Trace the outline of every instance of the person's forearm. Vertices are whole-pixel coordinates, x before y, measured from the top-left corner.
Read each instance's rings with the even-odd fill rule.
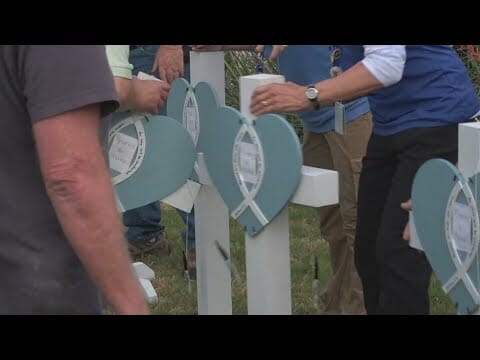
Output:
[[[133,93],[132,84],[132,80],[120,77],[114,77],[115,85],[116,90],[119,97],[120,106],[116,111],[122,111],[131,110],[134,106]]]
[[[48,194],[66,236],[87,270],[116,312],[120,314],[144,314],[148,312],[139,283],[132,268],[125,240],[121,232],[121,226],[115,203],[111,181],[105,163],[100,144],[94,130],[84,131],[82,127],[74,136],[85,138],[83,151],[64,154],[63,160],[54,154],[45,136],[36,136],[40,157],[40,162]],[[77,115],[77,121],[90,121],[85,117],[98,116],[98,106],[94,110],[90,107]],[[75,143],[71,148],[76,149]],[[65,143],[61,146],[66,148]]]
[[[115,205],[111,189],[111,183],[106,171],[99,168],[104,160],[97,156],[77,165],[82,169],[82,175],[67,165],[61,173],[70,175],[53,174],[46,179],[48,192],[63,229],[67,237],[88,271],[115,310],[120,314],[147,313],[143,298],[139,297],[140,290],[138,280],[132,271],[130,258],[127,251],[126,242],[121,232],[121,226],[118,214],[114,211]]]
[[[337,77],[322,81],[316,84],[315,86],[319,92],[318,98],[321,106],[333,105],[336,101],[349,101],[358,98],[383,87],[383,86],[367,69],[362,63],[358,63],[351,68]]]

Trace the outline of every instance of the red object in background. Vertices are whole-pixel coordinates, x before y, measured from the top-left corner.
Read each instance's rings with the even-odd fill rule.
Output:
[[[467,56],[471,59],[476,60],[480,60],[480,50],[478,47],[478,45],[459,45],[458,48],[459,52],[460,51],[466,52]]]

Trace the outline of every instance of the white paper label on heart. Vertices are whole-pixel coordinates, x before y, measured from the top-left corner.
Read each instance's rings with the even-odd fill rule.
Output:
[[[146,147],[146,139],[145,130],[142,124],[143,115],[134,115],[124,119],[111,128],[109,132],[109,143],[111,142],[109,153],[109,164],[110,168],[120,173],[112,178],[113,184],[116,185],[126,180],[139,169],[144,159]],[[120,131],[130,125],[133,125],[137,133],[137,139],[122,133]]]
[[[454,204],[453,215],[453,226],[454,242],[455,248],[459,251],[470,252],[472,249],[472,234],[471,230],[472,224],[472,214],[469,206],[457,202]]]
[[[121,133],[117,133],[114,138],[109,150],[110,168],[122,174],[128,171],[129,168],[135,154],[138,146],[138,142],[136,138]]]
[[[239,154],[240,175],[244,182],[252,184],[256,184],[258,181],[258,171],[257,171],[259,155],[257,149],[257,148],[254,144],[245,142],[241,142],[239,149],[240,149]]]
[[[200,131],[200,126],[198,105],[194,93],[190,87],[187,94],[184,105],[182,123],[184,127],[188,132],[191,136],[195,146],[197,145]]]

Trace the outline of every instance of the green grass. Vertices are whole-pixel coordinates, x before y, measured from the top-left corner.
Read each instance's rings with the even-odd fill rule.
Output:
[[[318,256],[320,286],[324,284],[331,274],[329,263],[328,245],[321,237],[318,227],[316,209],[290,204],[289,209],[290,229],[291,274],[292,296],[292,312],[299,315],[318,314],[322,312],[322,303],[317,311],[313,305],[312,291],[313,261],[314,255]],[[146,255],[135,259],[141,261],[152,267],[156,275],[153,284],[159,296],[159,303],[152,307],[152,314],[186,315],[197,314],[196,282],[192,282],[192,292],[188,291],[187,283],[183,277],[182,251],[184,250],[180,235],[184,225],[176,211],[169,207],[163,207],[163,222],[166,226],[167,235],[172,248],[171,256],[159,255]],[[231,219],[230,226],[230,242],[232,258],[236,265],[241,277],[240,282],[232,282],[232,296],[233,314],[247,314],[247,290],[246,283],[244,233],[235,221]],[[430,295],[432,314],[455,314],[455,308],[441,289],[437,281],[433,278]]]

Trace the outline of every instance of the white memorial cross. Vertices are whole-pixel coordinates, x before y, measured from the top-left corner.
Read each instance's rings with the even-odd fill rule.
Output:
[[[217,249],[219,245],[228,256],[230,252],[229,231],[229,215],[227,207],[214,187],[208,174],[202,153],[198,153],[196,171],[201,185],[191,181],[163,201],[175,207],[188,212],[195,206],[195,229],[197,284],[197,292],[198,314],[232,315],[231,287],[231,274],[227,265]],[[208,82],[216,91],[220,105],[225,105],[225,79],[224,52],[198,53],[190,52],[190,82],[193,87],[200,82]],[[199,131],[202,131],[200,118]]]
[[[199,153],[197,157],[198,169],[196,169],[199,178],[200,184],[190,180],[178,190],[161,201],[189,213],[195,204],[195,236],[196,250],[198,314],[232,315],[231,289],[231,276],[226,263],[220,255],[216,244],[218,243],[229,256],[230,251],[229,240],[229,214],[226,206],[210,180],[203,158],[203,154]],[[190,61],[191,85],[193,86],[202,81],[208,82],[216,91],[221,106],[225,104],[225,83],[224,52],[200,53],[190,52]],[[139,274],[139,279],[149,303],[153,304],[157,302],[158,298],[150,282],[154,275],[150,268],[142,263],[133,264],[136,269],[141,268],[149,273],[149,278],[143,278]]]
[[[210,178],[203,158],[203,154],[199,153],[197,159],[199,180],[202,185],[195,201],[195,223],[198,313],[199,315],[208,314],[221,315],[232,314],[231,285],[231,273],[226,263],[220,255],[216,244],[220,245],[228,255],[230,254],[229,225],[229,215],[228,210],[221,197],[214,187]],[[200,53],[190,52],[190,73],[192,87],[202,81],[209,83],[216,91],[220,105],[225,105],[225,69],[223,52]],[[200,132],[202,131],[200,118]]]
[[[229,214],[226,206],[210,180],[203,158],[203,154],[198,154],[199,176],[202,185],[195,203],[196,246],[197,252],[197,276],[198,314],[232,314],[231,287],[231,271],[215,245],[216,240],[230,258],[229,233]],[[246,234],[246,254],[248,314],[291,314],[291,289],[289,239],[288,205],[258,236],[252,238]],[[306,206],[319,207],[338,203],[338,172],[303,166],[300,185],[290,202]],[[224,104],[225,89],[224,52],[200,53],[190,52],[191,80],[192,86],[201,81],[209,82],[215,89],[219,97],[220,105]],[[279,75],[259,74],[240,78],[240,111],[249,119],[254,119],[248,110],[252,93],[257,86],[279,81]]]
[[[281,212],[254,238],[245,233],[248,314],[292,314],[291,297],[291,284],[288,203]],[[313,207],[320,207],[338,203],[338,173],[334,171],[302,166],[302,175],[300,183],[295,194],[290,201],[296,204]],[[284,82],[284,78],[278,75],[266,74],[257,74],[240,78],[240,111],[248,119],[255,119],[249,110],[252,94],[257,87],[266,84]]]

